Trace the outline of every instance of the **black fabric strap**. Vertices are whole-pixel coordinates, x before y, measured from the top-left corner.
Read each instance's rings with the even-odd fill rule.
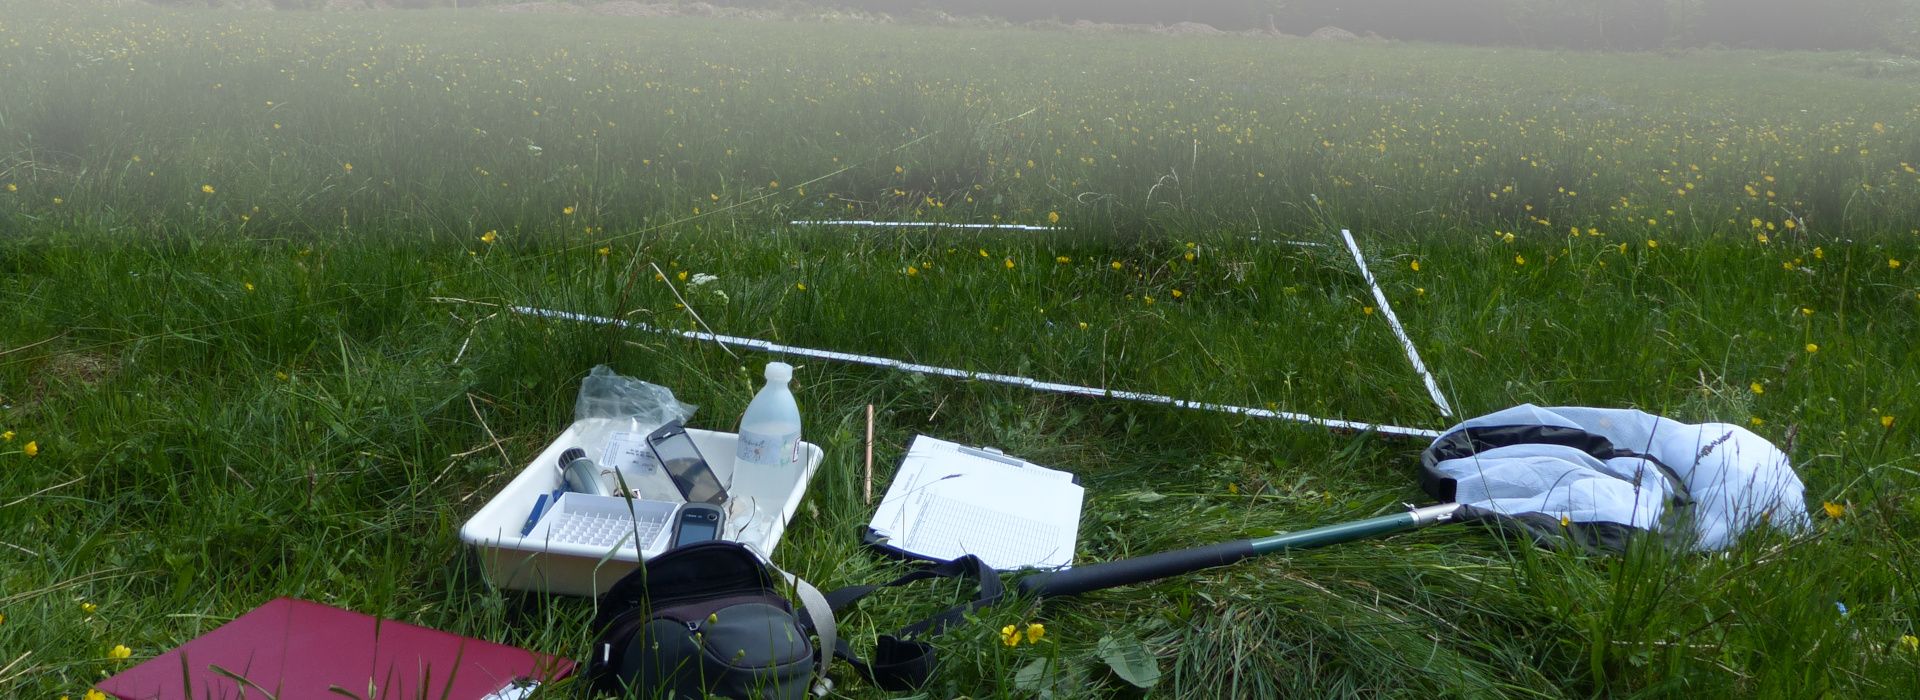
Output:
[[[937,664],[934,647],[916,637],[935,635],[972,612],[999,602],[1005,595],[1004,585],[995,571],[976,556],[968,556],[910,572],[885,584],[844,587],[825,594],[826,602],[836,612],[877,590],[934,578],[973,578],[980,588],[974,599],[902,628],[891,635],[879,635],[872,663],[862,660],[843,638],[836,641],[835,655],[851,664],[860,674],[885,690],[897,692],[918,688],[932,676]]]

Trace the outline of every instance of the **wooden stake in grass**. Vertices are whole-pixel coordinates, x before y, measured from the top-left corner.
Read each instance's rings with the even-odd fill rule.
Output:
[[[870,504],[872,500],[873,470],[872,466],[873,458],[874,408],[872,404],[868,404],[866,408],[866,431],[864,485],[864,501]]]

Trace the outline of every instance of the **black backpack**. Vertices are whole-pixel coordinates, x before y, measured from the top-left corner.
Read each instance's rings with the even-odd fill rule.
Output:
[[[909,573],[887,584],[847,587],[823,595],[805,581],[772,567],[743,545],[717,539],[676,548],[647,561],[617,582],[601,599],[593,628],[599,632],[587,663],[586,679],[597,690],[626,697],[698,700],[710,695],[745,700],[801,700],[815,687],[823,695],[830,686],[823,677],[829,655],[847,660],[863,676],[889,691],[912,690],[930,678],[937,665],[932,646],[915,638],[935,634],[972,611],[999,601],[1004,591],[998,575],[973,555]],[[860,659],[838,635],[832,613],[876,590],[925,578],[972,577],[981,583],[976,599],[880,638],[872,664]],[[804,605],[798,612],[776,589],[776,573],[793,584]]]

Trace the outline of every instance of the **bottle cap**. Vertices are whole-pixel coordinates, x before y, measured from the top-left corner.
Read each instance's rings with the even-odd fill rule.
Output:
[[[793,367],[787,363],[781,362],[769,362],[766,366],[764,376],[768,381],[773,382],[785,383],[791,379]]]

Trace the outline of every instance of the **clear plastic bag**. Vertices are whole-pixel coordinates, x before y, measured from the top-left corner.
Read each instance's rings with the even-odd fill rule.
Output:
[[[670,389],[618,374],[605,364],[593,368],[582,382],[576,403],[575,422],[581,447],[599,468],[609,488],[618,493],[623,485],[641,499],[679,503],[685,501],[645,444],[645,436],[670,421],[690,419],[698,407],[677,400]]]
[[[620,375],[606,365],[597,365],[582,382],[576,404],[575,420],[602,419],[631,419],[642,425],[651,425],[655,428],[674,420],[687,420],[696,412],[697,406],[678,401],[668,388]]]

